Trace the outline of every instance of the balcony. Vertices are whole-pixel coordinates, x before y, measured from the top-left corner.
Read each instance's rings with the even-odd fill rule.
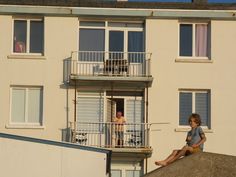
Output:
[[[72,132],[72,136],[71,140],[73,143],[77,143],[81,145],[95,147],[106,148],[111,149],[115,152],[136,152],[147,154],[151,154],[151,148],[149,142],[150,124],[144,123],[127,123],[122,125],[112,122],[89,122],[91,123],[85,122],[71,122],[70,125]],[[123,130],[123,139],[118,139],[117,130]]]
[[[127,83],[132,82],[132,84],[136,84],[151,85],[153,79],[151,75],[150,67],[151,57],[151,53],[139,52],[115,52],[93,51],[81,51],[77,52],[72,52],[71,57],[66,63],[67,71],[67,82],[71,83],[71,82],[75,81],[86,82],[91,83],[91,81],[102,81],[100,82],[109,81],[118,81],[121,83]]]

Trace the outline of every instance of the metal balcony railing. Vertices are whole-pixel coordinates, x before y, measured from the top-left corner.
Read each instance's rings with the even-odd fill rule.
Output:
[[[151,53],[141,52],[115,52],[93,51],[78,51],[72,53],[70,63],[69,65],[70,69],[70,75],[97,76],[116,76],[137,77],[147,77],[151,75],[150,68]]]
[[[144,123],[131,123],[119,124],[112,122],[71,122],[70,127],[71,125],[72,135],[72,142],[77,143],[81,145],[88,146],[108,148],[117,148],[115,147],[124,148],[150,148],[149,139],[150,128],[150,124]],[[117,135],[120,134],[122,135]]]

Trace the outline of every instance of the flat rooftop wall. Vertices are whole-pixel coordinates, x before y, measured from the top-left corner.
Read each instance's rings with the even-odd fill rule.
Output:
[[[95,148],[87,148],[82,146],[59,142],[38,139],[25,137],[6,134],[0,134],[0,156],[1,176],[12,177],[56,177],[73,177],[77,176],[86,177],[90,177],[94,176],[99,177],[107,177],[109,171],[107,169],[110,157],[110,153],[108,150],[104,150]],[[96,166],[96,170],[90,170],[95,166]]]

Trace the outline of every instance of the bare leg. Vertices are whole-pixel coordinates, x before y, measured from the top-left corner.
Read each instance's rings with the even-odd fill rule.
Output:
[[[116,146],[118,146],[119,148],[120,144],[120,139],[117,138]]]
[[[166,166],[168,161],[172,159],[177,155],[178,151],[181,151],[179,150],[175,150],[164,160],[160,161],[156,161],[155,164],[161,166]]]
[[[186,151],[192,151],[193,150],[192,147],[185,146],[172,158],[170,158],[167,162],[167,164],[169,164],[175,161],[186,154]]]
[[[174,150],[171,155],[166,158],[165,160],[161,161],[156,161],[155,163],[156,165],[165,166],[173,162],[181,157],[185,155],[186,151],[192,151],[192,148],[190,147],[185,146],[180,150]]]

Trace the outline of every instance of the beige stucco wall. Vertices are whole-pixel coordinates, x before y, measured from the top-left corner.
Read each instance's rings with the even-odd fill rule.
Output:
[[[76,148],[66,147],[51,144],[26,141],[15,139],[4,138],[0,137],[0,154],[1,176],[14,177],[18,176],[21,177],[43,177],[73,177],[78,176],[89,177],[93,176],[100,177],[106,177],[106,153],[84,150]],[[96,170],[92,170],[90,169],[96,165]]]
[[[154,78],[153,84],[149,91],[149,123],[162,122],[170,123],[166,125],[152,125],[151,140],[151,145],[153,149],[153,155],[148,161],[148,170],[155,168],[154,161],[166,157],[173,149],[182,147],[185,142],[186,131],[181,132],[177,131],[179,118],[179,97],[178,99],[179,89],[211,89],[211,130],[206,133],[207,139],[205,146],[205,151],[234,155],[236,155],[236,142],[233,137],[236,132],[235,127],[235,115],[234,111],[236,96],[235,92],[236,88],[235,79],[236,75],[235,64],[236,64],[235,55],[236,21],[211,20],[211,62],[205,63],[192,63],[176,62],[178,54],[178,20],[174,19],[148,19],[146,22],[146,51],[152,53],[152,74]],[[41,59],[37,58],[33,59],[17,59],[13,57],[7,58],[11,55],[12,41],[12,16],[2,15],[0,17],[1,26],[0,31],[0,78],[1,82],[0,101],[1,108],[0,115],[1,120],[0,125],[0,131],[15,134],[57,140],[61,140],[62,129],[65,129],[67,120],[73,120],[73,108],[74,89],[67,90],[63,84],[63,60],[70,56],[71,51],[77,51],[78,37],[78,18],[74,17],[45,17],[45,58]],[[23,129],[9,127],[10,111],[10,85],[24,85],[43,86],[44,90],[43,95],[43,127],[38,129],[31,128]]]
[[[13,31],[12,24],[12,16],[0,16],[1,25],[0,34],[0,50],[1,48],[0,57],[1,90],[0,94],[1,116],[0,130],[3,132],[42,138],[57,140],[61,140],[62,129],[65,129],[67,120],[71,120],[73,111],[72,106],[73,105],[72,98],[72,92],[68,92],[63,82],[63,60],[70,57],[72,51],[77,49],[77,36],[78,22],[77,18],[47,17],[44,18],[45,23],[45,51],[44,58],[39,58],[35,57],[28,59],[24,59],[24,56],[17,58],[11,55],[12,41],[12,35]],[[43,86],[43,126],[40,128],[13,128],[9,127],[10,113],[10,85],[31,86]],[[68,99],[68,105],[66,104]]]
[[[180,148],[185,144],[186,132],[175,131],[178,127],[179,116],[179,89],[210,89],[211,93],[211,129],[206,133],[207,141],[205,144],[205,151],[214,152],[225,154],[236,155],[236,142],[233,137],[236,132],[234,126],[235,120],[234,115],[236,95],[235,92],[236,86],[235,82],[236,70],[234,69],[235,57],[235,51],[234,40],[236,36],[236,25],[235,21],[219,21],[215,20],[211,21],[211,56],[212,54],[211,63],[192,63],[176,62],[178,54],[178,20],[153,20],[151,19],[146,21],[146,39],[147,51],[152,51],[152,73],[154,80],[152,87],[149,90],[149,118],[150,122],[168,122],[168,125],[153,125],[151,129],[161,129],[161,131],[152,131],[151,136],[151,142],[154,152],[148,163],[149,170],[155,168],[154,161],[158,159],[164,159],[173,149]]]

